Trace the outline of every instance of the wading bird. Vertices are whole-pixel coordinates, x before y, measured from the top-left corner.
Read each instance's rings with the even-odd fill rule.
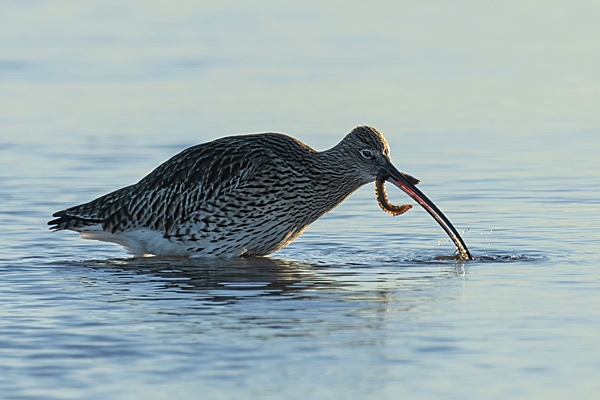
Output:
[[[417,179],[396,169],[391,162],[389,146],[381,133],[370,126],[361,126],[354,129],[333,148],[320,152],[289,136],[277,132],[226,137],[188,148],[165,162],[137,183],[120,189],[89,202],[57,212],[49,223],[52,230],[74,230],[84,238],[117,243],[136,255],[224,257],[268,255],[288,245],[316,220],[333,209],[357,189],[368,183],[375,181],[378,202],[382,209],[394,215],[399,215],[410,209],[411,205],[393,206],[387,201],[384,182],[390,182],[401,189],[423,207],[442,227],[457,246],[460,258],[472,259],[467,247],[448,219],[415,185],[419,183]]]

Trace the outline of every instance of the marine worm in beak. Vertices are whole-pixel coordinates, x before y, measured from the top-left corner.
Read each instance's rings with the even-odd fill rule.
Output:
[[[382,210],[394,216],[400,215],[412,208],[412,205],[405,205],[397,206],[390,204],[387,198],[385,186],[385,180],[378,178],[375,182],[376,195],[378,203]]]

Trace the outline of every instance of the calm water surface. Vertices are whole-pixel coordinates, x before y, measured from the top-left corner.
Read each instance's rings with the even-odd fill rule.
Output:
[[[195,9],[190,3],[167,10],[153,4],[147,14],[111,2],[71,8],[56,2],[11,3],[3,12],[4,59],[0,61],[0,394],[3,398],[593,398],[600,391],[600,235],[597,222],[600,199],[598,114],[592,103],[580,104],[598,94],[572,91],[571,68],[580,67],[578,76],[593,88],[600,80],[588,59],[564,58],[556,69],[542,69],[562,48],[540,47],[536,57],[513,53],[510,38],[486,37],[519,66],[494,69],[480,52],[476,36],[462,30],[460,9],[449,28],[458,38],[475,37],[456,53],[453,40],[438,43],[420,35],[444,20],[434,11],[413,7],[350,15],[346,11],[310,5],[289,12],[267,2],[257,11],[237,5]],[[135,181],[184,147],[234,133],[278,130],[298,137],[319,150],[332,146],[356,125],[368,123],[380,128],[389,140],[396,167],[421,179],[421,188],[446,213],[478,260],[466,263],[440,260],[454,252],[453,244],[424,210],[416,208],[397,218],[381,212],[371,184],[361,189],[287,248],[269,258],[235,260],[132,259],[120,246],[82,240],[71,232],[48,232],[46,224],[53,212],[91,199]],[[411,201],[393,186],[388,188],[389,200],[400,205]],[[354,23],[362,19],[372,22],[374,33],[350,28],[364,25]],[[387,14],[404,15],[401,28],[386,18]],[[476,54],[464,75],[461,62]],[[547,92],[535,89],[543,81],[555,90]],[[541,16],[551,22],[561,13],[550,12]],[[546,39],[525,36],[530,46]],[[357,101],[359,92],[371,101]]]

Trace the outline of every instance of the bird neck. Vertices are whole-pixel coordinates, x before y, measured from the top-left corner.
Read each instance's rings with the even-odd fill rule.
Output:
[[[327,208],[328,211],[334,208],[342,202],[351,194],[368,182],[364,182],[359,175],[354,172],[354,167],[351,160],[348,156],[348,151],[343,148],[343,141],[336,146],[330,149],[315,154],[312,175],[314,178],[314,186],[320,194],[321,201],[324,202],[323,207]]]

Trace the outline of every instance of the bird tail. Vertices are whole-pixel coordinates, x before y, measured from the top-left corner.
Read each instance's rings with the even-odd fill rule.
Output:
[[[104,221],[102,219],[98,219],[86,218],[74,215],[70,215],[68,209],[66,210],[59,211],[53,214],[53,217],[58,217],[52,220],[47,223],[51,227],[49,229],[54,231],[65,230],[73,230],[78,231],[83,228],[99,224],[100,224]]]
[[[126,208],[130,193],[130,187],[126,187],[100,197],[90,202],[86,203],[59,211],[53,214],[54,219],[48,222],[52,231],[67,230],[81,231],[99,224],[104,225],[109,221],[112,216]]]

